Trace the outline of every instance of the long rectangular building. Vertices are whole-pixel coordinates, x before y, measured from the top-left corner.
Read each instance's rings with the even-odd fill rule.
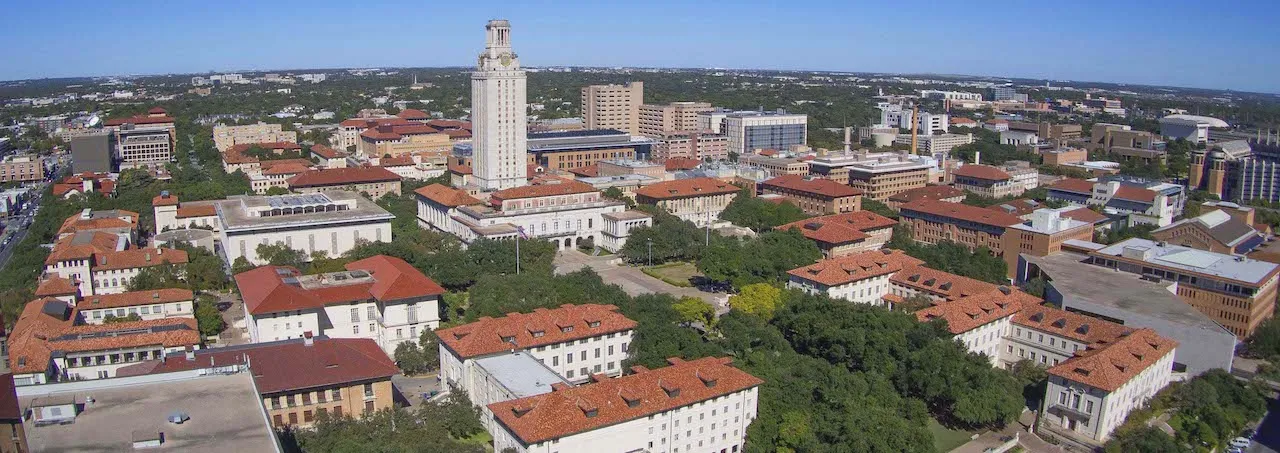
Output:
[[[494,449],[500,451],[513,450],[518,453],[569,453],[607,451],[699,452],[704,451],[738,452],[744,449],[747,428],[756,417],[761,380],[730,365],[732,359],[707,357],[695,360],[668,359],[670,366],[651,370],[640,366],[632,367],[633,374],[615,378],[599,375],[592,375],[592,383],[576,387],[559,386],[549,393],[492,404],[488,406],[498,428],[494,430]]]
[[[334,258],[352,249],[360,240],[386,242],[392,241],[391,221],[394,216],[371,201],[349,191],[328,191],[318,193],[275,196],[256,196],[234,197],[214,204],[220,226],[220,240],[227,260],[233,262],[242,256],[255,265],[263,263],[256,250],[259,245],[270,245],[280,243],[310,255],[315,252],[323,252]]]

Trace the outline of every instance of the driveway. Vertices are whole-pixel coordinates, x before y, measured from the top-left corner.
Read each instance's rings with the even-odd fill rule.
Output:
[[[1257,428],[1257,434],[1251,445],[1246,451],[1248,453],[1275,453],[1280,450],[1280,400],[1271,397],[1268,402],[1268,412],[1261,424]]]
[[[413,376],[406,376],[402,374],[392,375],[392,383],[398,394],[397,401],[407,406],[414,407],[420,405],[423,400],[422,395],[434,391],[439,391],[441,387],[440,383],[437,379],[437,373],[433,373],[427,374],[421,374]]]
[[[554,260],[555,272],[561,275],[570,273],[586,267],[590,268],[600,275],[605,282],[619,285],[630,296],[649,294],[666,293],[681,297],[687,296],[699,298],[716,307],[718,312],[727,312],[727,294],[705,292],[693,287],[678,287],[646,275],[637,267],[613,264],[612,261],[620,259],[617,255],[591,256],[575,250],[567,250],[558,253]]]
[[[221,313],[226,328],[219,336],[218,341],[220,346],[229,346],[249,343],[249,339],[247,330],[237,327],[237,322],[243,323],[245,318],[244,304],[236,293],[223,293],[211,291],[207,293],[219,297],[219,303],[226,302],[231,302],[231,307]]]

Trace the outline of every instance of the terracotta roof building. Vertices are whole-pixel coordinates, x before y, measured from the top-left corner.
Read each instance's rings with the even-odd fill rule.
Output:
[[[963,191],[950,186],[938,185],[932,185],[904,191],[889,197],[885,203],[896,211],[902,204],[919,200],[931,200],[955,203],[960,203],[964,199],[966,195]]]
[[[633,367],[634,374],[616,378],[593,376],[592,383],[576,387],[558,387],[554,392],[488,405],[497,426],[494,431],[494,449],[514,448],[520,451],[534,451],[551,444],[559,451],[596,451],[605,443],[618,451],[644,451],[648,445],[677,445],[687,451],[742,451],[747,427],[755,419],[759,387],[764,381],[729,365],[731,359],[707,357],[695,360],[668,359],[670,366],[651,370],[641,367]],[[676,430],[703,433],[699,436],[667,437]],[[684,426],[674,428],[676,420],[681,418]],[[696,417],[685,417],[689,411],[699,412]],[[708,442],[699,450],[695,446],[697,442]],[[668,429],[656,429],[662,425],[673,427]]]
[[[1050,200],[1057,200],[1079,205],[1102,207],[1104,213],[1117,217],[1128,217],[1129,224],[1150,224],[1159,227],[1167,226],[1182,213],[1186,202],[1186,187],[1180,185],[1119,175],[1101,177],[1091,181],[1067,178],[1048,186],[1048,196]]]
[[[235,280],[244,300],[250,337],[253,342],[275,341],[312,335],[322,335],[335,338],[367,338],[373,340],[390,355],[401,342],[418,340],[420,333],[439,326],[440,297],[445,290],[402,259],[381,255],[345,264],[346,271],[306,275],[291,267],[265,266],[235,275]]]
[[[94,173],[86,172],[68,176],[53,185],[52,194],[66,199],[74,196],[97,192],[107,197],[114,197],[116,182],[109,173]]]
[[[224,152],[233,146],[249,143],[298,142],[298,132],[283,130],[283,125],[279,124],[259,122],[255,124],[243,125],[226,125],[218,124],[213,126],[213,138],[216,149],[220,152]]]
[[[9,335],[9,357],[16,385],[22,386],[69,380],[101,379],[115,377],[117,370],[126,365],[150,359],[159,359],[163,354],[199,347],[201,338],[194,318],[169,318],[96,325],[77,324],[78,310],[60,299],[43,298],[27,303]]]
[[[76,310],[80,317],[79,322],[87,324],[101,324],[109,320],[137,316],[142,320],[151,320],[171,318],[194,318],[194,295],[191,290],[178,288],[165,288],[167,289],[150,290],[88,296],[76,302]]]
[[[172,151],[176,145],[176,133],[175,120],[162,109],[152,112],[134,117],[109,119],[104,122],[104,128],[112,133],[115,145],[114,156],[119,160],[119,169],[154,167],[169,163],[172,158]]]
[[[1171,382],[1173,359],[1177,343],[1145,328],[1126,333],[1111,341],[1099,341],[1075,353],[1073,358],[1048,369],[1049,379],[1042,409],[1044,421],[1042,425],[1056,431],[1066,431],[1080,437],[1086,437],[1098,444],[1105,443],[1114,431],[1133,410],[1140,409],[1152,397]]]
[[[881,248],[891,238],[893,228],[898,222],[870,211],[856,211],[847,213],[810,218],[778,226],[777,230],[795,229],[801,232],[805,237],[815,241],[825,258],[833,258]]]
[[[917,241],[934,244],[944,241],[952,241],[973,249],[985,246],[998,256],[1002,251],[1002,237],[1008,228],[1022,223],[1022,219],[1008,214],[974,206],[929,200],[920,200],[900,205],[900,222],[905,225],[911,227],[913,239]]]
[[[760,182],[760,189],[763,194],[777,194],[783,196],[810,215],[838,214],[861,210],[861,197],[862,191],[828,179],[801,175],[784,175]]]
[[[131,248],[126,237],[99,231],[84,231],[65,236],[57,241],[45,261],[45,274],[79,282],[78,290],[81,295],[110,294],[123,292],[135,276],[144,268],[156,266],[187,263],[188,257],[185,251],[167,248]]]
[[[388,193],[400,195],[402,177],[382,167],[353,167],[349,168],[323,169],[306,172],[288,179],[287,183],[290,190],[301,193],[313,193],[331,190],[346,190],[359,193],[367,193],[372,199],[377,199]]]
[[[120,369],[120,374],[126,376],[157,374],[206,369],[216,372],[228,368],[249,367],[263,404],[275,428],[311,426],[320,414],[360,416],[393,406],[391,377],[401,372],[394,362],[373,340],[361,338],[300,338],[273,342],[245,344],[198,351],[188,358],[176,353],[163,360],[151,360]]]
[[[1194,218],[1185,219],[1153,231],[1152,235],[1155,239],[1197,249],[1226,254],[1245,255],[1262,245],[1268,240],[1268,236],[1256,230],[1253,225],[1245,222],[1223,210],[1213,210]]]
[[[86,208],[80,214],[71,216],[65,219],[58,231],[58,239],[79,233],[100,232],[118,235],[126,238],[131,242],[137,241],[138,213],[124,210],[94,210]]]
[[[742,190],[738,187],[716,179],[703,177],[660,182],[643,187],[635,191],[637,203],[655,205],[684,220],[690,221],[697,225],[702,226],[717,219],[722,211]]]

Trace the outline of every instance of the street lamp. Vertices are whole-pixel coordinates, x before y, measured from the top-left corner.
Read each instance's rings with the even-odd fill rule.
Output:
[[[646,240],[648,248],[648,266],[652,268],[652,242],[651,238],[646,238]]]

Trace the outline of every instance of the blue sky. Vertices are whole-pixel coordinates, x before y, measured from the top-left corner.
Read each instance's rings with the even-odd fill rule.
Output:
[[[1221,88],[1280,93],[1280,33],[1273,21],[1280,16],[1280,1],[1069,1],[864,2],[843,0],[713,2],[534,0],[507,3],[490,1],[257,1],[48,0],[12,2],[4,7],[6,26],[0,29],[0,80],[47,77],[329,67],[470,65],[483,45],[483,23],[492,17],[512,20],[514,45],[525,65],[712,67],[969,74]]]

